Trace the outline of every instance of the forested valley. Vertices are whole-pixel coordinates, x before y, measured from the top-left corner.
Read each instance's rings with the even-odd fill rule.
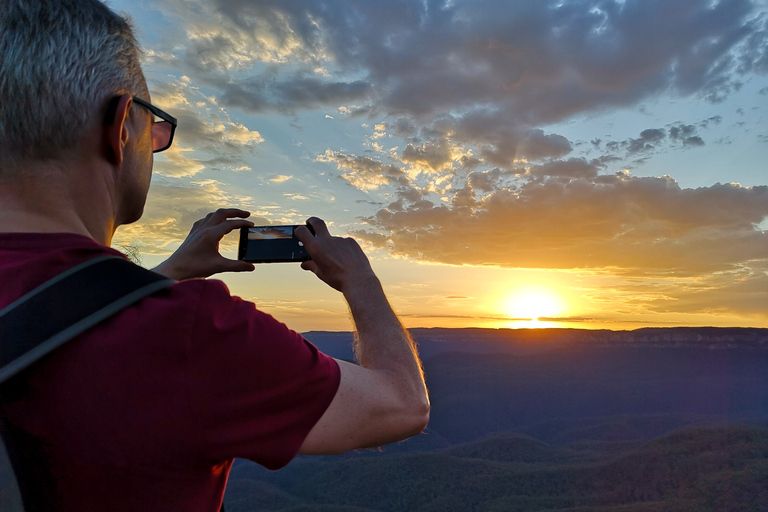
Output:
[[[432,417],[427,432],[399,444],[330,457],[299,457],[279,472],[270,472],[250,462],[238,459],[232,469],[225,499],[227,512],[266,511],[282,512],[337,511],[566,511],[571,512],[768,511],[768,329],[690,329],[643,329],[636,331],[417,329],[412,331],[420,346],[432,402]],[[312,332],[304,335],[326,353],[351,360],[351,333]]]

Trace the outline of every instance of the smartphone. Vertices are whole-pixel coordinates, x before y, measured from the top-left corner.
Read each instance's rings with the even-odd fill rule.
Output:
[[[295,237],[295,230],[299,225],[282,225],[280,226],[258,226],[241,228],[239,244],[238,259],[254,263],[293,262],[299,262],[311,259],[302,243]],[[306,225],[310,232],[315,233],[310,225]]]

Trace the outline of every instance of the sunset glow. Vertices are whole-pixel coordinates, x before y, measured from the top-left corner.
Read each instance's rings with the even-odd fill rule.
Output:
[[[550,291],[545,289],[526,289],[518,292],[511,296],[505,305],[505,309],[509,317],[513,319],[523,319],[535,321],[544,318],[552,318],[562,316],[565,310],[565,307],[562,301],[557,295]]]
[[[157,264],[179,245],[195,220],[224,205],[250,210],[256,225],[299,225],[312,215],[325,219],[334,235],[354,237],[366,249],[392,303],[407,326],[636,328],[646,326],[710,326],[768,327],[768,211],[766,114],[768,25],[764,3],[751,0],[731,2],[564,2],[560,1],[466,2],[292,2],[176,0],[114,0],[111,5],[133,16],[147,52],[145,67],[154,104],[180,119],[173,148],[156,158],[150,194],[141,222],[119,229],[114,244],[134,246],[147,265]],[[219,275],[232,290],[296,330],[352,328],[343,298],[297,266],[258,267],[251,275]],[[232,256],[236,242],[228,239],[222,246]]]

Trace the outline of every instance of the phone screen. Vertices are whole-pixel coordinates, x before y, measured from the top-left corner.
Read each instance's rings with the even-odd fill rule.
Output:
[[[286,226],[258,226],[241,228],[238,258],[245,261],[256,263],[286,262],[305,261],[311,259],[302,243],[295,236],[296,225],[288,225]]]

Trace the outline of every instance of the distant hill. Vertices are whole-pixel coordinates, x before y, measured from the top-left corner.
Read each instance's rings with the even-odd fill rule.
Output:
[[[232,512],[341,510],[450,512],[481,511],[628,511],[645,512],[658,511],[695,512],[721,510],[768,511],[768,487],[765,479],[768,472],[768,429],[740,427],[692,429],[668,435],[635,448],[609,453],[553,447],[530,439],[513,436],[498,436],[457,448],[374,459],[301,459],[280,472],[273,474],[260,468],[249,475],[233,470],[227,500],[227,510]],[[234,489],[238,490],[237,497],[230,498]]]
[[[227,512],[250,511],[496,511],[561,510],[570,512],[733,511],[768,511],[768,329],[675,328],[628,331],[439,329],[413,329],[413,335],[419,344],[432,401],[432,416],[427,432],[402,443],[333,457],[300,457],[285,469],[273,474],[247,461],[236,461],[226,496]],[[312,332],[304,335],[324,351],[336,357],[351,359],[351,333]]]
[[[470,328],[466,329],[426,328],[409,329],[419,346],[420,354],[424,360],[443,352],[482,353],[488,354],[503,353],[520,355],[546,352],[559,348],[578,345],[612,347],[621,346],[634,347],[685,348],[730,349],[741,348],[768,349],[768,329],[744,328],[679,327],[675,328],[648,328],[626,331],[563,329],[490,329]],[[352,360],[353,354],[351,347],[353,336],[350,332],[309,331],[303,335],[328,354],[338,358]]]
[[[768,416],[768,350],[741,349],[713,350],[702,348],[657,348],[595,347],[582,345],[565,347],[545,353],[521,356],[505,354],[473,354],[450,352],[433,356],[424,363],[427,383],[432,395],[433,410],[430,428],[451,442],[467,442],[496,432],[523,429],[535,437],[543,435],[533,430],[536,424],[567,419],[574,425],[584,418],[628,416],[674,415],[687,421],[692,416],[720,418],[736,421],[756,420]],[[682,425],[670,419],[670,424],[658,426],[650,423],[635,426],[635,431],[622,435],[615,431],[603,431],[603,440],[622,440],[653,437]],[[550,435],[546,440],[554,442],[556,438]],[[567,431],[563,429],[558,435],[565,436]]]

